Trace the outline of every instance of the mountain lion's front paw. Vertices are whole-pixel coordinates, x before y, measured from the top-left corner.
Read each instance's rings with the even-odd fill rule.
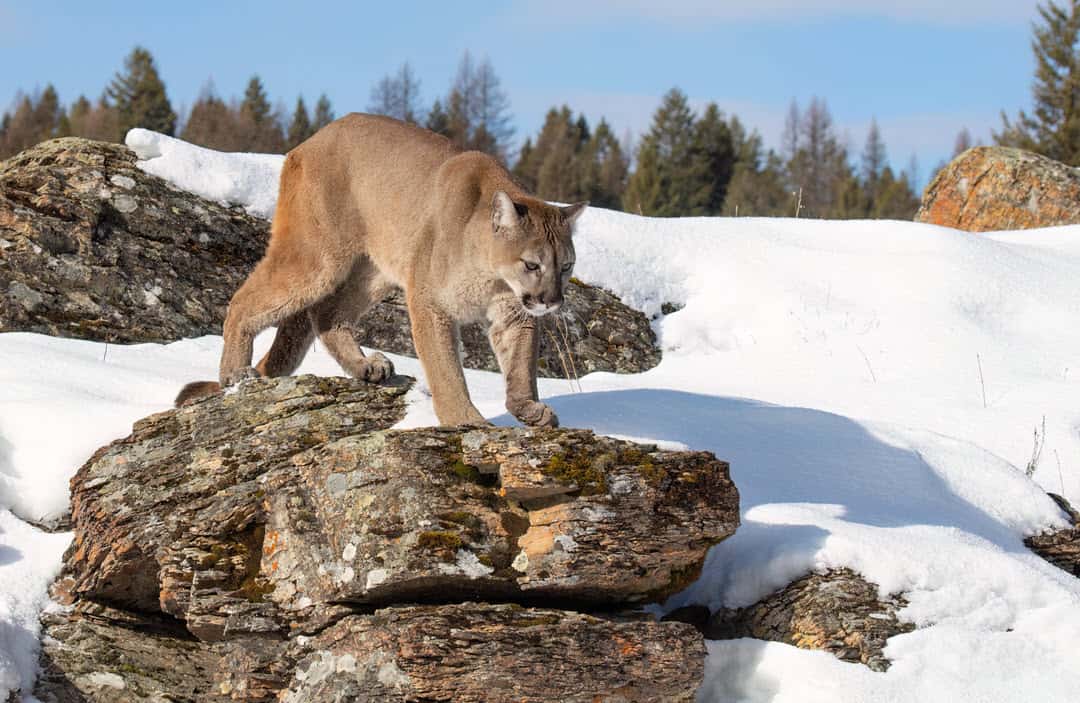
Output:
[[[559,423],[557,416],[550,406],[540,402],[532,401],[527,401],[516,405],[510,409],[513,415],[520,421],[529,426],[535,426],[558,427]]]
[[[257,370],[250,366],[245,366],[234,370],[222,376],[221,381],[222,387],[231,387],[247,379],[258,378],[261,376]]]
[[[382,354],[378,352],[374,352],[365,358],[365,366],[359,378],[370,383],[380,383],[394,375],[394,368],[392,362]]]

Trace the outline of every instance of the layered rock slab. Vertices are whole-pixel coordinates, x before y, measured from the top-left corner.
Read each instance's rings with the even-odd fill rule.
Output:
[[[135,154],[125,146],[76,138],[64,138],[44,142],[0,163],[0,332],[19,331],[110,342],[170,342],[185,337],[218,334],[231,296],[263,252],[268,232],[268,223],[243,212],[174,188],[163,180],[138,170]]]
[[[376,641],[397,647],[414,688],[401,688],[402,700],[438,700],[424,690],[483,690],[497,674],[483,663],[454,684],[433,662],[412,662],[411,617],[458,623],[448,630],[454,649],[475,637],[509,658],[517,631],[543,634],[565,644],[579,637],[585,650],[622,651],[624,661],[613,669],[595,659],[558,660],[570,681],[595,678],[597,692],[620,676],[616,700],[681,700],[639,678],[647,668],[650,681],[689,681],[679,657],[703,658],[700,638],[687,626],[587,615],[577,611],[612,612],[636,603],[663,598],[696,577],[709,546],[733,533],[738,521],[737,492],[727,476],[727,465],[706,453],[671,452],[567,429],[467,428],[384,429],[403,417],[406,383],[374,387],[355,380],[305,377],[245,381],[237,390],[139,421],[130,436],[99,450],[72,480],[75,538],[53,596],[69,605],[68,626],[86,619],[88,604],[111,610],[105,619],[122,628],[114,613],[165,618],[219,661],[211,688],[234,699],[264,700],[315,684],[294,674],[291,662],[309,661],[325,636],[349,620],[351,631],[368,633],[334,655],[368,661]],[[504,700],[519,700],[532,684],[524,680]],[[542,639],[536,645],[548,658],[561,646]],[[56,651],[47,652],[52,672],[63,669]],[[66,631],[47,623],[48,634],[59,641]],[[402,611],[409,603],[429,603],[428,610]],[[679,658],[656,655],[669,648]]]

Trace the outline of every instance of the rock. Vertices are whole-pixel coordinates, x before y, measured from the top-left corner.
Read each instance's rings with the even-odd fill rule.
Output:
[[[704,631],[708,639],[729,639],[748,637],[786,643],[802,648],[828,651],[844,661],[863,663],[874,671],[886,671],[891,663],[881,654],[888,637],[914,630],[913,624],[900,622],[896,612],[907,604],[902,598],[893,596],[880,601],[877,587],[850,570],[836,569],[820,574],[809,574],[749,607],[736,609],[722,609],[714,613]]]
[[[962,153],[936,175],[925,191],[916,221],[976,232],[1022,229],[1080,223],[1080,171],[1064,164],[1033,153],[1007,147],[975,147]]]
[[[697,576],[709,547],[733,533],[738,522],[738,496],[725,463],[704,452],[668,452],[579,430],[487,427],[388,429],[403,416],[407,378],[379,387],[351,379],[305,376],[245,381],[234,391],[140,420],[131,435],[97,451],[72,480],[74,539],[51,595],[68,609],[47,619],[46,675],[39,699],[114,700],[121,678],[125,690],[149,690],[170,677],[161,648],[181,639],[192,672],[180,689],[160,688],[177,700],[212,700],[220,694],[238,700],[336,700],[341,691],[354,691],[350,700],[521,700],[557,690],[559,700],[690,701],[702,675],[703,643],[693,627],[612,613],[672,594]],[[71,649],[98,627],[107,627],[110,657],[88,660]],[[172,628],[157,641],[144,638],[159,620]],[[129,662],[141,672],[126,672],[115,662]]]
[[[121,145],[65,137],[42,143],[0,163],[0,316],[0,332],[20,331],[112,342],[170,342],[184,337],[219,334],[229,298],[261,255],[268,230],[267,222],[174,188],[136,168],[134,152]]]
[[[1026,537],[1023,544],[1043,558],[1076,577],[1080,577],[1080,527],[1073,527],[1045,534]]]
[[[1046,560],[1074,576],[1080,577],[1080,513],[1072,507],[1066,499],[1059,495],[1050,493],[1050,497],[1054,500],[1069,517],[1073,523],[1072,527],[1043,534],[1031,536],[1024,539],[1024,543],[1027,547]]]
[[[595,701],[691,701],[703,676],[705,649],[699,634],[689,625],[603,618],[565,611],[467,603],[458,605],[398,608],[377,611],[373,616],[349,616],[304,645],[308,653],[298,662],[295,674],[281,700],[286,703],[329,700],[378,701],[456,701],[462,703],[510,703],[520,701],[557,701],[588,703]]]
[[[543,377],[575,378],[597,371],[624,373],[639,373],[658,365],[661,356],[648,317],[621,303],[615,296],[600,288],[571,279],[567,286],[564,306],[559,313],[540,318],[541,332],[538,372]],[[356,326],[356,335],[364,345],[404,355],[416,356],[409,328],[408,315],[403,296],[396,292],[368,313]],[[499,372],[498,363],[487,339],[485,324],[464,325],[460,334],[464,351],[463,362],[466,367]]]
[[[185,337],[220,333],[228,302],[262,255],[270,223],[181,190],[137,168],[135,153],[122,145],[66,137],[41,143],[0,164],[0,331],[25,331],[110,342],[170,342]],[[573,279],[568,287],[565,306],[557,316],[544,318],[539,363],[541,376],[574,378],[595,371],[638,373],[659,364],[660,353],[648,319],[607,292]],[[415,356],[403,295],[397,292],[369,312],[355,330],[364,346]],[[466,367],[499,371],[482,325],[468,325],[462,331]]]
[[[283,628],[279,609],[321,620],[325,615],[311,604],[346,603],[377,605],[408,601],[513,597],[604,605],[656,600],[677,591],[696,578],[708,548],[733,533],[738,523],[737,491],[728,478],[728,465],[703,452],[669,452],[572,429],[511,428],[383,430],[402,416],[404,386],[379,387],[353,380],[309,377],[249,380],[239,391],[146,418],[135,425],[132,435],[98,451],[72,479],[74,540],[66,561],[64,588],[71,596],[104,600],[136,610],[161,610],[184,621],[202,639],[220,638],[228,632]]]
[[[44,703],[164,701],[191,703],[210,701],[445,701],[507,703],[524,700],[591,701],[691,701],[703,675],[705,648],[701,636],[691,626],[623,615],[596,616],[560,610],[527,608],[518,605],[467,603],[437,606],[408,606],[345,616],[314,637],[278,638],[243,638],[212,644],[186,638],[164,619],[122,611],[84,601],[66,613],[46,613],[41,672],[34,694]]]
[[[92,602],[81,602],[78,607],[63,612],[47,611],[42,618],[44,630],[49,634],[42,641],[41,668],[35,690],[36,697],[44,703],[83,703],[87,701],[122,703],[149,701],[163,703],[167,701],[197,703],[208,699],[220,655],[187,635],[182,626],[166,618],[127,612]]]

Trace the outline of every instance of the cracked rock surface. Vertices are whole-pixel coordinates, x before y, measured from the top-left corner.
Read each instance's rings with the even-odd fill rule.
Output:
[[[1080,170],[1040,155],[1014,148],[990,146],[979,146],[965,151],[938,173],[925,190],[915,221],[945,226],[973,232],[1026,229],[1080,223]]]
[[[899,620],[897,612],[907,604],[901,596],[880,597],[878,587],[850,569],[832,569],[824,572],[807,574],[750,606],[732,609],[723,608],[711,614],[702,606],[691,606],[669,613],[667,619],[694,624],[708,639],[721,640],[747,637],[790,644],[800,648],[826,651],[845,661],[864,664],[873,671],[886,671],[891,663],[882,653],[889,637],[914,630],[913,624]]]
[[[0,163],[0,332],[27,331],[57,336],[113,342],[169,342],[185,337],[219,334],[229,298],[263,252],[268,230],[267,222],[178,189],[137,169],[135,154],[123,145],[63,137],[39,144]]]
[[[248,380],[235,391],[142,419],[129,436],[99,450],[72,479],[74,540],[52,594],[65,608],[46,617],[40,700],[140,700],[133,691],[165,690],[172,700],[691,701],[703,674],[704,646],[700,633],[684,623],[660,623],[627,609],[668,596],[696,577],[709,547],[733,533],[738,523],[738,496],[725,463],[704,452],[670,452],[573,429],[462,427],[387,430],[403,416],[407,378],[381,387],[350,379],[306,377]],[[92,656],[82,644],[95,639],[109,644]]]

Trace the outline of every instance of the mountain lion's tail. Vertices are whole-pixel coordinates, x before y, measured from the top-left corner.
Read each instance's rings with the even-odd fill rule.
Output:
[[[183,387],[174,400],[175,407],[180,407],[203,397],[217,393],[221,391],[221,386],[218,382],[208,381],[195,381],[187,384]]]

